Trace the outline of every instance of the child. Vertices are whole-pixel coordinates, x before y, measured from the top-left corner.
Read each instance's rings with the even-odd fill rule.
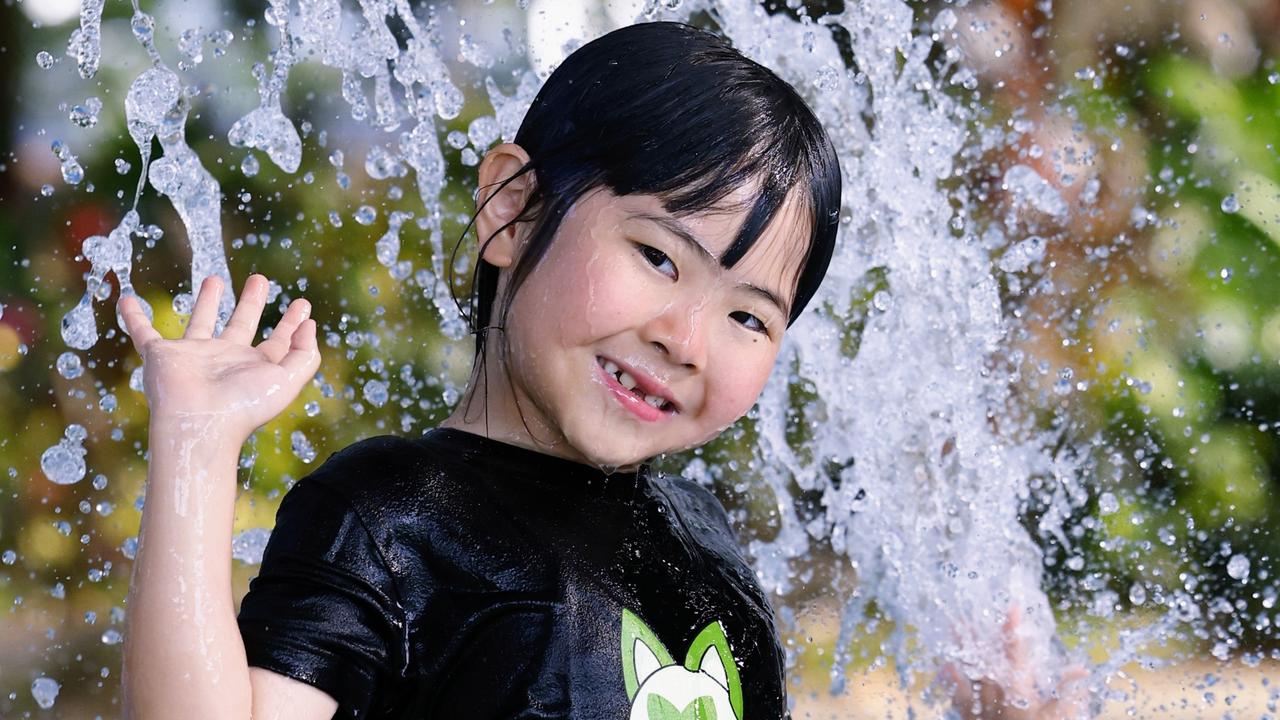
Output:
[[[224,332],[212,338],[221,286],[215,275],[204,281],[183,339],[161,339],[132,298],[121,301],[123,320],[146,365],[146,393],[151,410],[148,491],[128,604],[124,705],[132,717],[289,718],[780,718],[786,715],[783,656],[770,608],[715,497],[695,483],[653,473],[646,460],[707,442],[750,410],[770,374],[785,330],[805,308],[825,273],[835,240],[841,180],[833,145],[794,89],[713,34],[675,23],[649,23],[617,30],[576,50],[546,81],[513,142],[492,148],[480,166],[476,228],[482,244],[469,316],[478,339],[475,367],[463,400],[443,425],[418,438],[374,437],[337,452],[285,494],[260,570],[236,615],[228,588],[236,458],[248,434],[286,408],[321,362],[306,300],[295,300],[267,340],[251,346],[266,297],[266,278],[251,275]]]

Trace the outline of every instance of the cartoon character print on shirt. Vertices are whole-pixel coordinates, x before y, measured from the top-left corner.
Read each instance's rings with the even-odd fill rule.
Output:
[[[639,616],[623,608],[621,637],[624,682],[631,705],[629,720],[743,720],[743,697],[738,669],[722,626],[718,621],[710,623],[701,630],[690,645],[682,663],[676,662],[663,643]]]

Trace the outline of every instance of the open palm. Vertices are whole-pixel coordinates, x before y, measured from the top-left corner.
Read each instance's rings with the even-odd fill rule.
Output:
[[[244,438],[284,410],[314,375],[320,363],[315,322],[309,318],[310,304],[302,298],[293,301],[267,340],[253,346],[268,289],[268,280],[258,273],[247,279],[239,302],[220,336],[213,336],[223,284],[221,278],[213,274],[202,283],[187,329],[180,339],[165,339],[156,331],[134,296],[126,296],[118,302],[125,327],[144,363],[144,389],[154,423],[157,419],[178,421],[195,416],[220,418],[224,429]]]

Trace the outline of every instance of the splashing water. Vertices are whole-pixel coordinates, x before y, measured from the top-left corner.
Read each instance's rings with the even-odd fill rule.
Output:
[[[914,33],[911,8],[895,0],[868,1],[823,21],[847,29],[860,70],[848,70],[829,36],[814,37],[812,24],[766,14],[748,0],[685,2],[678,10],[647,8],[642,16],[686,19],[696,12],[709,11],[736,46],[800,88],[831,132],[844,167],[846,226],[817,306],[790,335],[780,361],[819,396],[805,411],[822,414],[802,452],[788,439],[788,377],[776,377],[761,400],[758,419],[763,475],[779,499],[791,496],[790,483],[822,494],[825,516],[803,524],[785,501],[777,537],[752,545],[761,579],[770,590],[785,592],[795,582],[791,562],[807,553],[814,538],[825,538],[857,566],[863,590],[847,607],[840,645],[846,646],[873,598],[903,631],[894,642],[904,669],[933,668],[941,657],[959,661],[975,676],[1003,677],[1000,628],[1005,608],[1022,607],[1047,688],[1061,660],[1053,657],[1054,618],[1039,587],[1040,551],[1019,523],[1020,493],[1032,474],[1047,473],[1070,487],[1076,469],[1041,452],[1034,438],[1021,443],[993,430],[990,412],[1008,403],[1007,390],[988,372],[1006,328],[985,247],[949,232],[954,210],[937,183],[950,176],[965,139],[965,108],[944,93],[927,61],[934,41]],[[230,145],[261,151],[282,171],[293,174],[301,164],[302,140],[280,104],[299,47],[342,74],[341,93],[353,119],[398,136],[369,150],[365,166],[371,178],[395,178],[412,169],[425,211],[417,220],[430,233],[432,292],[447,335],[460,338],[464,330],[447,288],[439,197],[445,174],[436,121],[457,117],[465,101],[438,49],[407,3],[360,0],[361,19],[352,29],[336,0],[300,3],[272,0],[264,15],[279,37],[270,65],[254,65],[259,101],[227,134]],[[85,241],[85,256],[92,264],[85,296],[63,321],[64,341],[83,351],[96,343],[92,306],[107,271],[114,272],[129,294],[130,238],[140,231],[136,204],[147,182],[172,203],[186,228],[192,251],[192,288],[213,272],[230,281],[221,242],[220,189],[183,137],[191,102],[155,47],[153,20],[138,9],[130,27],[152,61],[132,82],[125,103],[128,132],[138,147],[142,170],[132,208],[112,233]],[[494,113],[473,120],[461,140],[478,155],[496,140],[510,140],[540,83],[527,72],[512,95],[503,94],[490,76],[483,83]],[[872,269],[886,279],[855,355],[832,362],[830,349]],[[1063,201],[1032,169],[1014,167],[1004,180],[1024,202],[1053,217],[1065,213]],[[86,3],[80,32],[73,41],[83,74],[97,67],[99,4]],[[400,226],[413,216],[396,212],[375,250],[380,263],[391,268],[398,262]],[[204,40],[198,28],[181,36],[182,69],[200,62]],[[83,467],[66,469],[70,449],[58,444],[55,481],[83,477]],[[303,432],[292,433],[293,453],[310,463],[316,452]],[[370,380],[363,397],[377,407],[386,401],[386,384]],[[480,68],[495,62],[463,40],[463,58]],[[1035,261],[1031,247],[1010,251],[1010,271]],[[402,50],[387,25],[393,17],[407,32]],[[906,653],[908,627],[926,652]],[[360,224],[374,222],[372,207],[355,214]],[[251,155],[240,166],[247,176],[258,172]],[[932,351],[901,355],[903,345]],[[164,155],[150,159],[157,138]],[[224,316],[235,300],[224,294]]]
[[[1041,234],[1011,232],[1014,225],[1047,226],[1068,221],[1077,200],[1030,161],[1012,164],[994,179],[1012,209],[991,228],[974,221],[973,198],[948,195],[944,183],[959,174],[975,111],[960,98],[973,81],[955,48],[935,52],[960,23],[955,10],[943,8],[925,28],[901,0],[867,0],[819,20],[767,13],[752,0],[699,0],[636,5],[635,19],[709,18],[737,47],[799,88],[832,135],[845,175],[840,243],[814,307],[788,334],[776,372],[752,417],[759,444],[751,466],[775,499],[777,534],[749,546],[759,577],[769,591],[785,594],[804,582],[796,567],[820,545],[829,546],[857,572],[859,588],[845,603],[831,680],[839,689],[858,634],[869,631],[876,612],[893,622],[886,644],[905,682],[953,661],[969,675],[1011,682],[1003,627],[1014,611],[1041,690],[1049,691],[1070,657],[1056,638],[1057,622],[1040,583],[1045,556],[1037,539],[1050,538],[1076,560],[1066,522],[1095,496],[1089,462],[1020,413],[1003,365],[1013,321],[1000,293],[1045,261],[1047,241]],[[413,277],[433,301],[446,337],[460,339],[467,331],[451,297],[444,231],[442,124],[463,114],[466,98],[451,75],[434,21],[421,21],[406,0],[356,0],[358,17],[337,0],[271,1],[263,14],[277,41],[268,61],[253,65],[258,101],[227,132],[244,177],[262,172],[257,152],[288,175],[302,166],[303,137],[281,105],[291,69],[310,60],[334,69],[349,116],[377,132],[362,165],[371,180],[393,182],[413,172],[421,212],[386,211],[387,229],[373,247],[377,259],[398,282]],[[186,30],[180,36],[178,72],[167,67],[155,45],[153,19],[136,6],[130,27],[150,62],[131,83],[124,105],[128,131],[138,150],[140,175],[132,204],[114,231],[85,239],[86,293],[62,320],[63,341],[76,350],[90,350],[98,340],[93,304],[110,291],[105,274],[114,272],[123,294],[131,294],[132,237],[148,237],[137,208],[147,184],[170,202],[183,223],[192,252],[191,288],[213,273],[232,286],[222,242],[221,187],[184,138],[194,101],[179,76],[203,62],[206,42],[218,56],[233,40],[225,31]],[[445,138],[470,166],[495,142],[511,140],[540,83],[537,72],[524,71],[506,95],[492,74],[481,73],[490,109]],[[1157,594],[1138,583],[1127,592],[1131,605],[1154,608],[1163,618],[1121,638],[1096,678],[1137,657],[1145,643],[1198,616],[1184,592]],[[84,428],[74,424],[40,462],[52,482],[73,484],[85,476]],[[86,79],[98,71],[102,0],[86,0],[69,51]],[[411,219],[428,234],[431,252],[424,268],[401,258],[401,229]],[[462,63],[486,72],[508,61],[463,33],[456,48]],[[233,555],[246,563],[259,561],[266,531],[237,534]],[[361,399],[378,408],[392,400],[385,380],[368,380],[361,387]],[[54,144],[67,183],[77,184],[85,175],[64,143]],[[316,459],[316,447],[300,429],[289,436],[291,451],[305,464]],[[1234,553],[1226,563],[1229,576],[1244,582],[1252,573],[1249,558]],[[1081,203],[1097,200],[1087,159],[1068,168],[1085,178]],[[67,380],[80,374],[80,355],[65,353],[57,368]],[[822,28],[842,28],[857,64],[850,68],[832,34]],[[1075,391],[1077,378],[1064,368],[1052,390],[1065,398]],[[1032,494],[1041,502],[1034,534],[1022,523]],[[380,212],[365,204],[353,214],[360,226],[375,224]],[[102,107],[86,103],[75,124],[93,126]],[[1120,501],[1108,492],[1097,499],[1102,515],[1120,512]],[[797,510],[796,491],[820,499],[818,512]],[[1248,210],[1231,194],[1220,202],[1224,214]],[[223,296],[219,322],[225,322],[235,301],[230,291]],[[701,477],[705,463],[697,458],[684,471]],[[343,152],[336,150],[331,163],[342,176]],[[117,158],[117,172],[130,173],[134,165]],[[174,304],[189,312],[190,293]],[[336,226],[342,215],[326,209]]]

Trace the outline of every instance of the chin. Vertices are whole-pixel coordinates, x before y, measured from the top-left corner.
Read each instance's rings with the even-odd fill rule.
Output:
[[[637,465],[646,461],[660,453],[644,446],[643,442],[624,431],[618,431],[618,435],[603,437],[599,428],[592,428],[593,432],[578,434],[566,434],[566,439],[585,459],[588,463],[602,467],[622,468]]]

